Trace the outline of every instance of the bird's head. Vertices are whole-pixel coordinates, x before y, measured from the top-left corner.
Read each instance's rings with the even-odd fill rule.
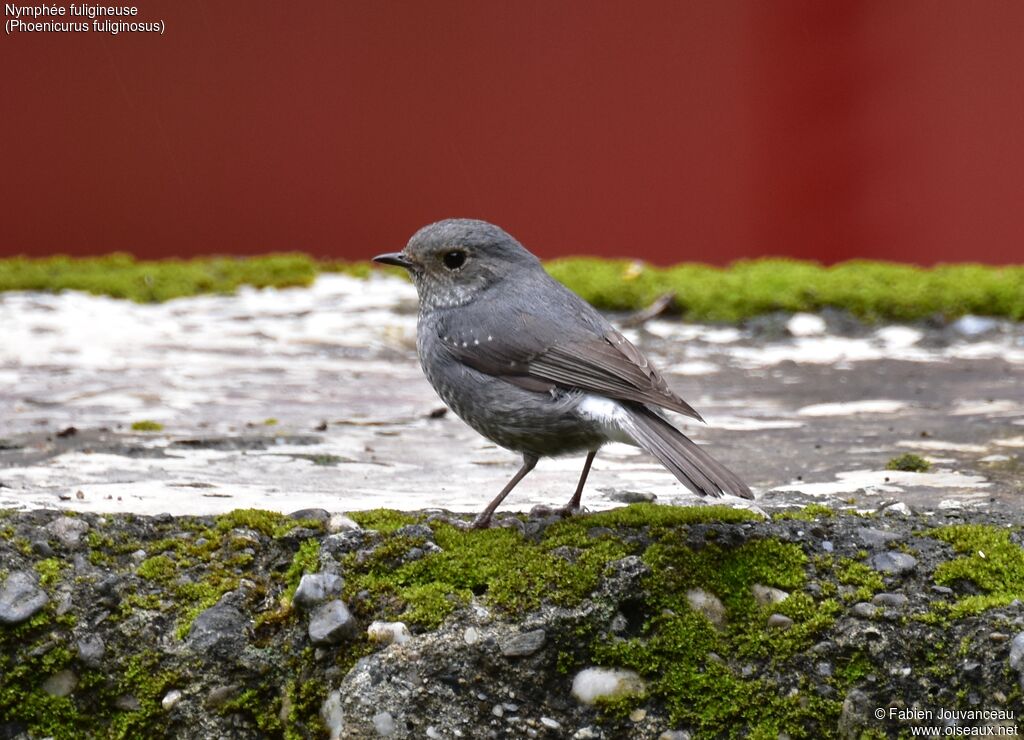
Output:
[[[408,270],[417,289],[422,309],[428,310],[457,306],[470,302],[480,293],[523,270],[542,269],[539,260],[504,230],[485,221],[466,219],[448,219],[426,226],[415,233],[401,252],[380,255],[374,258],[375,262],[400,266]]]

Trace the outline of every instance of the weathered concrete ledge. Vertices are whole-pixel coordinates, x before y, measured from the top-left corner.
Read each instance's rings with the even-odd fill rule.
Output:
[[[878,737],[907,735],[917,726],[1017,728],[1022,712],[1024,670],[1024,551],[1020,527],[1000,512],[953,510],[927,516],[900,506],[867,516],[817,506],[776,513],[770,518],[724,507],[668,507],[639,504],[567,520],[507,517],[492,531],[463,532],[435,513],[360,512],[348,517],[311,509],[288,517],[250,509],[209,517],[106,515],[46,511],[0,512],[0,738],[161,737],[567,737],[576,738],[793,737]]]

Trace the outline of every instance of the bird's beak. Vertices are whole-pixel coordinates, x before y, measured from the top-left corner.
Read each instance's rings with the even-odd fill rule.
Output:
[[[396,253],[388,253],[379,255],[373,258],[373,262],[381,264],[393,265],[408,269],[414,268],[415,264],[402,253],[398,252]]]

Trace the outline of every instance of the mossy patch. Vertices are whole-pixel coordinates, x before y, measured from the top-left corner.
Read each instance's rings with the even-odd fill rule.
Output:
[[[223,533],[236,528],[246,528],[254,530],[270,537],[278,538],[286,535],[295,529],[300,527],[313,529],[319,531],[323,530],[323,523],[317,520],[307,520],[295,519],[276,512],[256,509],[239,509],[217,517],[216,528]]]
[[[232,589],[254,610],[292,592],[302,573],[318,569],[319,539],[307,531],[322,532],[323,524],[312,520],[296,520],[270,512],[242,510],[219,517],[185,517],[166,522],[119,514],[115,522],[93,517],[83,541],[93,561],[102,563],[103,571],[117,574],[115,590],[95,592],[101,574],[72,573],[68,562],[52,556],[31,562],[43,587],[75,588],[73,612],[57,615],[61,600],[53,598],[40,612],[22,624],[0,628],[0,716],[34,737],[74,738],[87,737],[133,738],[167,736],[171,716],[159,703],[172,687],[186,691],[199,681],[193,674],[202,659],[184,652],[153,649],[159,635],[173,634],[184,639],[195,617]],[[281,636],[306,633],[293,619],[263,626],[261,649],[275,643],[277,660],[270,671],[253,676],[239,696],[213,711],[251,716],[251,725],[268,736],[292,738],[324,736],[318,711],[328,690],[314,649],[297,651]],[[91,670],[75,658],[75,615],[91,608],[91,620],[101,612],[106,655],[102,670]],[[75,672],[78,683],[69,697],[50,696],[42,686],[48,678],[65,669]],[[336,664],[343,669],[368,652],[363,639],[337,655]],[[81,593],[93,593],[102,605],[85,606]],[[251,571],[255,553],[260,560],[260,572]],[[291,552],[291,565],[279,556]],[[13,545],[3,542],[9,556]]]
[[[700,523],[753,521],[762,518],[754,512],[722,506],[675,507],[640,503],[606,512],[566,520],[549,526],[539,541],[526,538],[515,528],[464,531],[438,521],[430,524],[440,551],[410,562],[403,562],[403,555],[424,544],[423,538],[395,534],[400,528],[418,521],[414,517],[385,509],[351,513],[352,518],[363,527],[390,536],[375,548],[371,557],[362,559],[353,553],[342,563],[346,576],[346,592],[350,597],[367,590],[373,603],[383,607],[376,617],[402,620],[427,629],[441,623],[449,614],[476,595],[498,608],[515,613],[535,608],[545,599],[562,604],[576,603],[596,587],[606,564],[631,553],[630,548],[610,533],[611,528],[644,527],[657,531]],[[609,531],[604,535],[592,533],[603,528]]]
[[[954,618],[1009,604],[1016,599],[1024,600],[1024,548],[1012,541],[1010,529],[978,524],[960,524],[933,529],[928,532],[930,536],[950,544],[962,556],[939,564],[934,573],[935,583],[954,587],[963,582],[969,582],[984,593],[963,596],[948,608],[949,617]]]
[[[772,514],[772,521],[789,520],[814,521],[824,518],[832,518],[836,514],[835,510],[827,506],[820,504],[810,504],[801,508],[777,512]]]
[[[130,428],[134,431],[149,432],[156,432],[164,430],[164,424],[150,420],[140,420],[132,423]]]
[[[636,261],[574,257],[549,261],[545,267],[557,279],[601,309],[630,311],[642,309],[667,292],[674,295],[673,308],[691,321],[736,321],[772,311],[816,311],[828,307],[846,310],[866,320],[916,320],[935,316],[956,317],[969,313],[1018,319],[1024,318],[1024,266],[995,267],[973,264],[940,265],[930,269],[894,263],[857,260],[826,267],[813,262],[785,259],[740,260],[723,269],[703,264],[683,264],[662,268]],[[54,292],[73,289],[142,302],[155,302],[205,293],[232,293],[240,286],[281,287],[310,285],[318,272],[340,272],[364,278],[375,272],[405,276],[399,268],[373,268],[369,262],[316,261],[307,255],[293,253],[240,258],[143,261],[124,254],[84,258],[55,257],[38,259],[21,257],[0,260],[0,290],[33,290]]]
[[[846,595],[846,601],[855,602],[869,601],[873,595],[884,589],[884,579],[880,573],[862,562],[848,558],[840,558],[835,570],[836,578],[841,584],[853,586],[856,590]]]
[[[366,511],[350,512],[349,517],[364,529],[377,531],[383,534],[390,534],[401,527],[418,522],[418,518],[398,511],[386,509],[375,509]]]
[[[68,566],[65,562],[57,558],[48,558],[34,563],[35,569],[39,575],[39,585],[45,588],[53,585],[60,581],[61,572]]]
[[[637,670],[647,682],[646,695],[602,703],[596,722],[608,736],[629,735],[629,712],[642,707],[662,726],[682,727],[701,737],[821,737],[833,735],[850,689],[877,686],[886,696],[893,692],[891,665],[906,666],[940,685],[964,685],[963,659],[992,652],[988,632],[1007,629],[997,616],[982,630],[977,619],[955,622],[947,608],[941,630],[922,626],[909,611],[902,622],[881,618],[870,626],[886,634],[893,652],[875,653],[875,639],[846,629],[845,602],[869,600],[887,581],[856,556],[842,534],[860,523],[839,511],[826,523],[839,552],[821,553],[821,533],[795,537],[797,527],[732,508],[639,505],[557,521],[529,519],[520,527],[471,532],[419,516],[384,510],[353,514],[367,529],[349,533],[321,549],[321,525],[247,509],[219,517],[90,517],[84,544],[102,550],[104,569],[119,574],[117,589],[101,586],[100,575],[72,571],[63,559],[19,555],[10,541],[0,542],[11,562],[30,562],[46,588],[74,589],[73,607],[91,626],[99,613],[107,652],[102,671],[89,670],[75,658],[75,632],[55,599],[25,623],[0,630],[0,714],[22,724],[33,737],[161,737],[180,729],[181,717],[214,687],[239,686],[225,702],[201,708],[206,722],[275,738],[323,736],[319,710],[328,692],[360,658],[382,648],[360,635],[346,645],[311,647],[304,614],[287,603],[302,573],[319,571],[339,556],[346,583],[344,597],[364,625],[371,619],[401,619],[418,632],[440,624],[462,605],[486,605],[497,624],[534,624],[543,617],[551,645],[535,659],[550,660],[516,702],[532,707],[567,688],[577,670],[594,665]],[[933,561],[935,578],[963,595],[952,607],[965,615],[1024,596],[1024,557],[1014,528],[960,524],[913,534],[943,541],[912,539],[925,563],[908,577],[925,590]],[[236,665],[164,646],[160,634],[184,636],[193,618],[230,588],[241,611],[256,619],[245,660]],[[725,623],[715,626],[686,599],[693,588],[715,595],[724,607]],[[42,690],[42,682],[64,668],[75,671],[80,680],[71,697],[51,697]],[[783,601],[761,605],[754,596],[756,583],[788,592]],[[164,712],[159,700],[173,687],[184,691],[184,705]],[[767,627],[773,612],[790,618],[789,628]],[[484,662],[503,659],[482,642]],[[1020,700],[1019,689],[1003,688],[1009,703]],[[953,701],[966,707],[962,688]],[[460,633],[445,636],[463,646]],[[14,520],[17,535],[26,525]]]
[[[121,739],[164,735],[166,715],[159,700],[178,677],[178,673],[160,668],[160,655],[146,650],[122,657],[112,656],[104,672],[85,671],[74,661],[66,633],[49,631],[54,617],[51,604],[44,612],[17,628],[0,630],[0,716],[14,719],[26,725],[33,737],[52,737],[62,740],[96,736]],[[73,696],[54,696],[44,691],[43,682],[67,667],[80,676]],[[119,703],[125,697],[132,697],[132,707]]]
[[[688,319],[706,321],[736,321],[772,311],[817,311],[826,307],[844,309],[865,320],[915,320],[937,315],[957,317],[968,313],[1001,316],[1017,320],[1024,318],[1024,267],[990,267],[972,264],[944,265],[929,269],[894,263],[857,260],[826,267],[813,262],[782,259],[740,260],[723,269],[701,264],[682,264],[664,269],[625,260],[603,260],[583,257],[556,260],[546,265],[552,275],[598,307],[611,310],[636,310],[652,303],[656,297],[670,291],[675,295],[674,307]]]
[[[175,575],[177,568],[175,561],[163,554],[150,557],[144,560],[139,566],[136,571],[137,575],[142,578],[159,582],[166,583]]]
[[[138,260],[128,254],[112,254],[98,257],[76,258],[61,256],[42,258],[15,257],[0,260],[0,290],[29,290],[53,292],[76,290],[144,303],[157,302],[205,293],[231,293],[244,284],[259,288],[307,286],[313,282],[318,270],[316,262],[307,255],[293,253],[244,258],[213,257],[184,260],[172,259],[152,261]]]
[[[573,607],[598,588],[609,564],[628,555],[640,555],[650,571],[637,593],[636,613],[646,616],[635,637],[615,638],[582,624],[575,649],[561,651],[559,666],[564,672],[584,663],[635,669],[648,680],[648,696],[604,704],[604,711],[618,716],[640,703],[655,701],[669,709],[671,721],[714,735],[742,734],[738,728],[751,728],[751,737],[808,736],[806,728],[834,726],[841,703],[815,694],[809,686],[778,686],[761,673],[744,676],[736,667],[736,660],[757,664],[791,659],[814,643],[833,624],[841,606],[829,596],[814,597],[804,588],[817,572],[799,544],[757,538],[732,547],[711,542],[697,548],[686,545],[690,528],[699,527],[704,538],[763,519],[756,513],[724,507],[676,507],[638,503],[621,509],[568,519],[548,526],[539,536],[528,537],[515,528],[465,531],[437,521],[430,524],[439,551],[407,562],[406,554],[424,544],[424,537],[398,530],[410,522],[388,511],[354,516],[365,523],[391,528],[391,534],[366,551],[345,555],[346,595],[367,618],[399,619],[422,629],[436,626],[458,608],[478,598],[499,613],[520,614],[536,609],[543,601]],[[722,631],[689,606],[685,593],[700,588],[720,598],[728,615]],[[755,583],[788,591],[785,601],[766,606],[758,604],[752,592]],[[767,629],[770,614],[781,613],[794,621],[788,630]],[[831,577],[831,560],[821,576],[822,581]]]
[[[319,566],[320,558],[320,541],[311,537],[300,545],[284,576],[286,587],[283,600],[289,604],[303,575],[316,572]]]
[[[347,575],[346,592],[353,595],[366,589],[378,604],[391,604],[383,616],[427,628],[438,626],[452,611],[470,600],[475,593],[492,605],[509,612],[522,612],[537,608],[543,599],[565,604],[577,602],[597,586],[599,576],[608,561],[625,554],[622,546],[609,539],[595,539],[582,546],[574,562],[552,551],[563,542],[552,540],[534,542],[526,539],[518,530],[501,528],[465,531],[442,523],[435,523],[432,528],[440,551],[410,562],[400,562],[404,553],[425,543],[422,538],[394,535],[374,550],[372,557],[361,562],[353,554],[342,564]]]
[[[838,715],[838,704],[802,690],[788,691],[763,678],[746,678],[719,655],[751,661],[783,660],[808,647],[833,622],[839,607],[833,599],[817,600],[801,590],[808,578],[808,560],[800,546],[771,540],[754,540],[732,549],[711,544],[696,550],[681,544],[671,534],[648,548],[643,557],[651,571],[644,584],[645,602],[641,611],[649,616],[639,637],[609,640],[599,637],[591,647],[598,664],[635,669],[649,681],[649,696],[665,703],[673,723],[683,724],[711,736],[775,737],[782,733],[803,736],[822,719]],[[686,594],[694,588],[716,595],[726,609],[726,624],[721,630],[689,605]],[[785,601],[766,606],[758,605],[751,590],[755,583],[790,591]],[[767,630],[767,617],[776,612],[794,620],[789,630]],[[630,707],[628,699],[619,710]]]
[[[750,510],[721,505],[689,506],[684,507],[646,503],[637,503],[627,506],[576,518],[571,518],[552,526],[552,535],[574,529],[588,529],[594,527],[605,527],[609,528],[646,526],[657,527],[669,527],[712,522],[732,523],[761,520],[763,516]]]
[[[931,469],[931,464],[927,460],[920,456],[912,453],[905,453],[893,458],[889,460],[885,466],[887,470],[910,472],[926,472]]]

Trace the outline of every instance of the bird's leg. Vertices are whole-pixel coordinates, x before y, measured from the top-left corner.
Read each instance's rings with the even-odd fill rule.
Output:
[[[598,454],[596,450],[589,452],[586,458],[582,472],[574,495],[566,505],[562,507],[556,508],[545,505],[538,505],[532,508],[530,512],[531,517],[538,517],[542,518],[555,515],[564,517],[568,516],[572,516],[579,513],[582,493],[586,481],[594,458]]]
[[[475,529],[486,528],[490,526],[491,517],[496,509],[504,499],[514,488],[537,464],[538,458],[532,455],[523,454],[523,463],[519,470],[502,490],[474,520],[471,527]]]
[[[581,499],[582,493],[593,461],[597,453],[597,450],[591,450],[587,456],[581,474],[575,493],[563,510],[568,515],[572,515],[580,512]]]

